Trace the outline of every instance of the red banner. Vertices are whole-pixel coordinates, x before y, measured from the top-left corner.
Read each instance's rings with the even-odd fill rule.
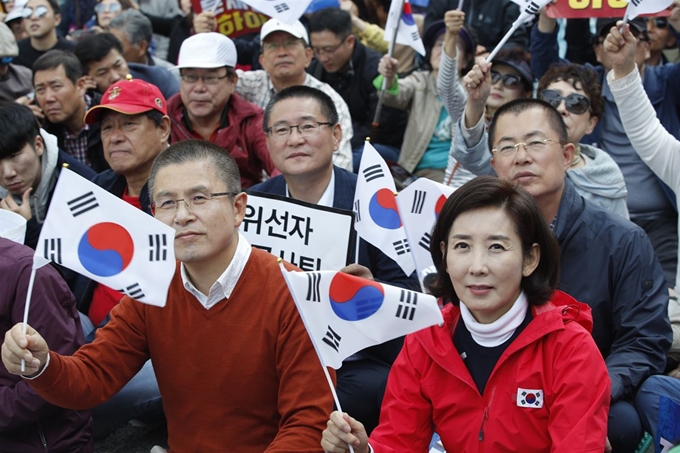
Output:
[[[557,3],[548,5],[546,11],[548,17],[555,18],[582,18],[605,17],[623,17],[628,4],[628,0],[559,0]],[[667,10],[653,16],[666,16],[671,13]]]
[[[231,0],[191,0],[194,13],[199,13],[204,10],[213,11],[216,15],[218,26],[216,31],[232,38],[251,33],[259,33],[261,26],[270,18],[259,12],[254,10],[243,2]]]

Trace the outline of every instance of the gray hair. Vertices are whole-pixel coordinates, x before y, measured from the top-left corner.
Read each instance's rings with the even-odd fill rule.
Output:
[[[151,21],[142,13],[133,9],[127,9],[110,21],[108,27],[120,30],[124,33],[128,40],[132,44],[138,44],[145,39],[150,46],[151,43],[153,32]]]
[[[159,170],[167,166],[184,164],[190,162],[203,161],[207,162],[214,171],[218,178],[225,183],[227,192],[241,192],[240,176],[237,164],[227,151],[211,142],[202,140],[183,140],[172,145],[160,153],[155,159],[151,169],[147,185],[150,199],[153,201],[153,197],[155,181],[156,176]]]

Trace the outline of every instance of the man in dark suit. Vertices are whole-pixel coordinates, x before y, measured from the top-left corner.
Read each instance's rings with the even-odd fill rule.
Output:
[[[282,174],[252,187],[251,191],[277,194],[320,205],[352,210],[357,180],[357,175],[333,165],[332,160],[333,154],[340,145],[342,133],[334,103],[330,97],[321,91],[307,86],[295,86],[279,91],[264,111],[264,126],[268,147],[275,166]],[[380,407],[390,367],[401,347],[402,339],[364,350],[346,360],[338,371],[338,395],[344,411],[360,414],[359,418],[370,430],[377,426]],[[409,289],[418,290],[418,281],[414,273],[408,277],[395,262],[374,246],[360,238],[358,263],[345,267],[342,271]]]

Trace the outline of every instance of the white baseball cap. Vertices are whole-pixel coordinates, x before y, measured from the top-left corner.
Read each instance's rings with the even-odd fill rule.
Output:
[[[237,53],[235,45],[231,39],[224,35],[214,32],[208,33],[198,33],[184,40],[179,51],[178,62],[177,68],[201,68],[208,69],[226,66],[233,67],[237,64]]]
[[[5,23],[9,23],[11,21],[19,18],[23,18],[24,9],[28,1],[29,0],[20,0],[15,2],[15,6],[7,15],[4,20]]]
[[[309,45],[309,40],[307,31],[302,23],[298,20],[294,23],[292,25],[272,18],[262,25],[260,33],[261,44],[267,36],[272,33],[278,31],[283,31],[297,38],[304,40],[307,45]]]

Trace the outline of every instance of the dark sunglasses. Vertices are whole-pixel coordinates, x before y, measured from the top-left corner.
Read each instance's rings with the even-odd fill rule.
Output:
[[[581,115],[590,109],[590,100],[585,96],[578,93],[573,93],[565,97],[563,97],[558,91],[546,89],[540,92],[539,98],[547,102],[555,108],[557,108],[564,99],[566,109],[571,113]]]
[[[13,61],[13,57],[2,57],[0,60],[0,65],[8,65]]]
[[[94,8],[95,12],[100,14],[108,11],[114,13],[119,11],[122,9],[121,4],[117,3],[113,3],[106,5],[102,3],[98,3]]]
[[[22,16],[27,19],[31,18],[33,15],[37,18],[41,18],[47,15],[49,11],[48,7],[44,6],[45,5],[41,5],[34,8],[29,7],[25,7],[22,12]]]
[[[648,18],[647,21],[649,22],[653,22],[656,28],[665,28],[668,26],[668,22],[666,17],[657,17],[653,18]]]
[[[514,88],[518,86],[521,80],[519,76],[508,74],[503,75],[495,71],[491,71],[491,75],[492,85],[500,81],[501,81],[503,85],[507,88]]]

